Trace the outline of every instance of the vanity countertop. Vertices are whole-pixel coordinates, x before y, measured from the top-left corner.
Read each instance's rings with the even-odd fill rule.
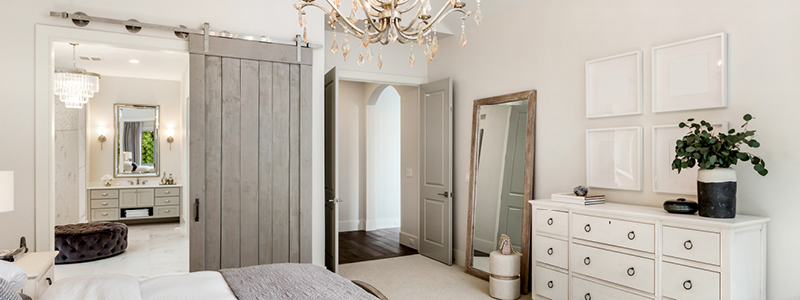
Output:
[[[118,189],[134,189],[157,188],[163,188],[182,187],[182,184],[170,185],[158,185],[154,184],[138,185],[131,185],[126,182],[126,184],[122,184],[116,185],[112,184],[112,186],[96,185],[92,185],[86,188],[89,190]]]

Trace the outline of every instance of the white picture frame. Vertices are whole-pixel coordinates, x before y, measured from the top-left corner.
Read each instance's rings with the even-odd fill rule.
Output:
[[[685,169],[679,173],[670,167],[675,158],[675,151],[676,141],[681,139],[689,132],[689,128],[681,128],[676,124],[671,125],[663,125],[653,126],[652,131],[652,156],[653,171],[652,178],[653,191],[657,193],[662,193],[686,195],[697,195],[697,168]],[[714,133],[727,133],[729,126],[728,122],[710,122],[714,128]]]
[[[625,190],[641,191],[643,187],[643,126],[593,129],[586,130],[586,182],[588,187]]]
[[[643,114],[643,87],[642,50],[622,54],[585,62],[586,118],[599,118]]]
[[[728,107],[728,89],[727,34],[723,32],[715,34],[665,45],[652,48],[652,111],[656,113]]]

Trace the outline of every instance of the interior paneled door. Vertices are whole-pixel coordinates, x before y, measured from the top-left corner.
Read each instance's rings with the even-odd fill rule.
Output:
[[[452,110],[453,106],[452,91],[452,79],[447,79],[427,84],[420,85],[420,116],[421,126],[420,147],[421,151],[420,202],[420,236],[419,253],[448,265],[453,264],[452,237],[452,211],[453,207],[452,180]]]
[[[507,148],[504,165],[504,172],[502,182],[498,228],[496,235],[496,241],[499,241],[502,234],[508,235],[512,241],[512,245],[517,251],[521,251],[522,230],[524,206],[525,171],[527,123],[527,105],[514,105],[512,108],[509,120],[509,132],[506,146]]]
[[[303,48],[298,62],[297,47],[240,40],[211,37],[206,48],[203,36],[191,35],[189,39],[190,61],[190,104],[188,137],[190,148],[190,271],[240,267],[262,264],[294,262],[311,263],[311,132],[312,54],[310,49]]]
[[[339,246],[338,231],[338,203],[340,203],[337,192],[338,181],[337,180],[337,138],[336,140],[337,126],[338,80],[336,67],[335,67],[325,75],[325,198],[325,265],[327,269],[333,272],[338,272]]]

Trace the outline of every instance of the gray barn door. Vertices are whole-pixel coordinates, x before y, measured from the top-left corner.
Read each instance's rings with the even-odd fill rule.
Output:
[[[192,34],[189,39],[190,61],[190,106],[188,139],[190,144],[190,271],[196,271],[285,262],[311,262],[311,100],[312,84],[311,51],[303,48],[302,61],[298,62],[296,47],[211,37],[206,50],[202,36]]]
[[[498,226],[497,241],[500,241],[500,235],[504,234],[508,235],[512,242],[512,246],[518,251],[521,251],[522,231],[524,204],[525,168],[526,150],[527,110],[527,105],[517,105],[512,107],[509,122],[509,130],[504,167],[500,204],[500,210]]]
[[[421,105],[420,110],[421,133],[420,140],[421,157],[420,214],[420,236],[419,253],[448,265],[453,264],[452,247],[452,214],[453,206],[452,183],[452,110],[453,106],[452,93],[452,79],[448,79],[421,85],[420,90]]]

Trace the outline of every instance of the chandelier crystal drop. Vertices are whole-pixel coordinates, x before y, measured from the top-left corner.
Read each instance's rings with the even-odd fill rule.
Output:
[[[466,33],[464,22],[468,16],[472,16],[472,12],[465,10],[466,4],[463,0],[447,0],[439,10],[433,10],[430,0],[352,0],[352,9],[348,12],[340,7],[341,0],[300,0],[294,5],[298,12],[304,38],[307,36],[306,32],[305,7],[315,7],[325,12],[329,18],[329,25],[334,31],[335,37],[337,24],[344,28],[345,38],[340,49],[346,62],[351,48],[347,36],[351,35],[360,40],[359,51],[359,57],[363,56],[366,60],[358,59],[356,64],[363,65],[363,61],[371,61],[372,53],[369,44],[376,44],[385,45],[396,42],[412,44],[412,51],[409,57],[409,64],[413,66],[415,61],[413,50],[414,41],[420,46],[424,47],[426,58],[432,60],[439,47],[439,41],[436,35],[435,26],[452,13],[459,13],[462,21],[461,46],[466,46]],[[480,25],[483,17],[480,7],[480,0],[476,0],[478,9],[474,18],[476,23]],[[330,51],[336,56],[339,48],[335,38]],[[379,68],[382,68],[382,56],[379,51],[378,60]],[[364,23],[363,27],[358,24],[361,19]],[[367,54],[363,54],[361,47]]]
[[[76,68],[75,50],[76,44],[71,44],[73,47],[73,70],[59,70],[55,72],[55,86],[54,91],[59,100],[64,103],[67,108],[72,108],[81,109],[99,90],[99,83],[100,75]]]

